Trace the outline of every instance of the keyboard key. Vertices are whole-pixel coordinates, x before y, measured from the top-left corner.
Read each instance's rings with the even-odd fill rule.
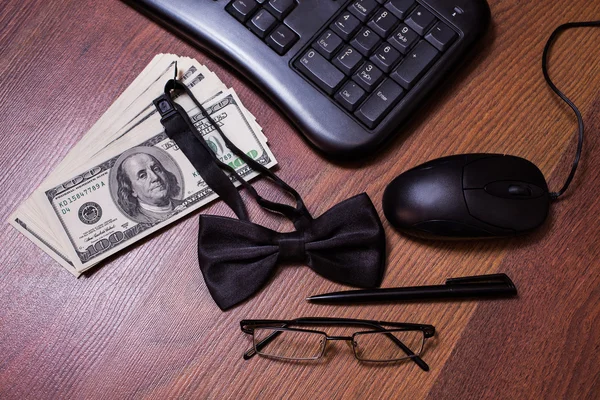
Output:
[[[283,55],[295,44],[298,39],[298,37],[291,29],[284,25],[280,25],[266,38],[266,43],[278,53],[278,54]]]
[[[359,87],[356,83],[352,81],[348,81],[342,88],[335,96],[335,99],[345,108],[352,113],[354,111],[364,97],[366,93],[363,89]]]
[[[362,61],[363,59],[360,53],[350,46],[346,45],[337,55],[334,59],[333,62],[334,65],[347,75],[350,75]]]
[[[342,44],[343,43],[342,39],[330,30],[326,30],[317,41],[314,46],[319,53],[328,59],[331,59],[333,55]]]
[[[383,84],[372,93],[370,97],[366,100],[355,114],[358,118],[370,128],[374,128],[391,110],[397,102],[401,99],[404,94],[404,90],[389,78]]]
[[[375,9],[379,7],[378,3],[374,0],[355,0],[347,9],[358,18],[362,22],[366,22],[369,17],[375,10]]]
[[[282,20],[295,6],[295,0],[270,0],[266,6],[268,10],[280,20]]]
[[[244,23],[249,19],[252,14],[260,5],[254,0],[236,0],[227,7],[227,11],[237,19],[241,22]]]
[[[268,32],[274,27],[277,22],[276,18],[272,15],[265,9],[260,9],[252,18],[247,24],[251,31],[261,38],[264,39]]]
[[[422,6],[420,4],[410,15],[405,21],[405,23],[416,31],[419,35],[423,36],[427,30],[436,20],[435,16]]]
[[[364,89],[368,92],[371,92],[377,85],[383,76],[383,72],[376,67],[370,62],[366,62],[359,68],[353,77],[353,80],[357,83]]]
[[[435,48],[426,41],[422,40],[415,47],[404,59],[392,73],[391,77],[402,86],[406,89],[410,89],[427,69],[433,64],[439,53]]]
[[[389,73],[394,65],[401,59],[401,54],[388,43],[383,43],[377,50],[370,58],[371,62],[386,73]]]
[[[385,38],[390,34],[396,25],[400,21],[387,10],[382,8],[376,12],[372,19],[369,21],[368,26],[379,35]]]
[[[314,83],[327,93],[327,94],[332,95],[345,78],[344,74],[336,68],[326,59],[313,49],[309,49],[294,65],[302,72]]]
[[[349,12],[345,10],[345,12],[341,14],[331,26],[331,29],[340,36],[343,40],[348,41],[354,34],[357,31],[361,24],[359,20]]]
[[[454,40],[456,39],[457,35],[454,31],[445,24],[439,21],[425,37],[426,40],[439,50],[443,52],[443,51],[447,50]]]
[[[385,8],[389,10],[395,16],[400,19],[404,19],[410,10],[416,4],[414,0],[391,0],[385,4]]]
[[[391,37],[388,38],[389,43],[393,46],[399,51],[403,54],[407,54],[409,50],[413,45],[419,39],[419,35],[414,31],[404,24],[401,24],[396,30]]]
[[[376,47],[380,42],[381,38],[369,28],[363,27],[350,43],[355,48],[362,54],[367,57]]]

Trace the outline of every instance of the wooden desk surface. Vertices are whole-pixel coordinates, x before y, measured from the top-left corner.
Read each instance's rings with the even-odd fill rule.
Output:
[[[0,164],[0,216],[3,221],[34,190],[157,52],[170,52],[194,57],[216,72],[227,85],[233,86],[265,131],[281,166],[276,173],[300,191],[315,216],[347,197],[366,190],[376,205],[385,227],[388,245],[388,265],[383,287],[440,283],[450,277],[506,271],[519,287],[519,299],[339,307],[306,304],[306,295],[347,288],[323,279],[304,267],[283,267],[268,286],[249,301],[225,313],[218,310],[207,291],[196,261],[196,216],[188,217],[99,267],[96,272],[76,280],[4,221],[0,236],[0,398],[209,398],[213,399],[464,398],[600,398],[600,199],[600,29],[582,29],[561,35],[550,57],[550,74],[582,110],[587,129],[582,161],[570,191],[552,209],[545,227],[527,236],[503,240],[444,243],[412,240],[394,231],[383,217],[380,198],[387,183],[407,168],[440,156],[468,152],[501,152],[525,157],[540,167],[554,191],[565,181],[574,155],[576,130],[574,115],[545,85],[540,67],[542,47],[553,29],[566,21],[600,19],[600,2],[583,0],[543,0],[531,2],[489,0],[494,22],[472,61],[463,67],[386,149],[372,159],[350,165],[332,164],[311,149],[290,124],[256,89],[210,55],[200,52],[118,1],[75,1],[5,0],[0,7],[0,120],[3,142]],[[334,316],[431,323],[438,331],[423,357],[432,369],[427,374],[411,362],[376,367],[358,363],[340,342],[330,348],[325,362],[307,365],[256,359],[244,362],[241,356],[251,342],[238,328],[242,318],[292,318],[302,316]],[[266,218],[253,203],[250,210],[256,222],[287,230],[288,224]],[[277,199],[283,196],[258,179],[256,189]],[[227,210],[217,203],[201,212],[220,214]]]

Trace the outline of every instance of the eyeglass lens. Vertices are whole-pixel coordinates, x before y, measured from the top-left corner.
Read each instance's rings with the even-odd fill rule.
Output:
[[[424,341],[424,335],[422,331],[416,330],[399,330],[395,331],[358,333],[354,335],[354,343],[355,355],[359,360],[368,361],[393,361],[405,359],[411,356],[420,354],[422,350]]]
[[[254,345],[258,354],[265,356],[279,358],[299,360],[304,360],[317,359],[322,355],[326,340],[326,336],[320,333],[296,330],[282,330],[275,328],[254,328]]]

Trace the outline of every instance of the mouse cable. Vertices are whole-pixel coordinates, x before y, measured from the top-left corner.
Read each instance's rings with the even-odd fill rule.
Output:
[[[600,21],[585,21],[581,22],[572,22],[563,24],[559,26],[553,31],[545,45],[542,58],[542,69],[546,82],[550,87],[562,100],[568,104],[575,113],[578,121],[579,136],[576,154],[571,171],[566,181],[561,189],[557,192],[551,192],[549,197],[553,200],[557,199],[560,196],[566,191],[574,176],[579,162],[582,150],[584,134],[584,125],[582,116],[579,110],[571,100],[561,91],[556,87],[550,78],[547,69],[547,56],[552,44],[558,35],[563,31],[573,28],[589,27],[600,26]]]

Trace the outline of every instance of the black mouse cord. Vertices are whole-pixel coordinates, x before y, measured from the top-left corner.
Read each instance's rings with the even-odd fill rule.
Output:
[[[579,136],[576,154],[571,171],[563,187],[557,192],[551,192],[550,195],[551,199],[555,200],[566,191],[574,176],[581,156],[584,134],[584,125],[582,116],[579,110],[571,100],[561,91],[556,87],[550,78],[547,69],[547,55],[556,37],[563,31],[573,28],[600,26],[600,21],[586,21],[584,22],[574,22],[562,24],[553,31],[546,44],[543,52],[542,61],[542,69],[546,82],[550,87],[562,100],[568,104],[575,113],[578,121]]]

